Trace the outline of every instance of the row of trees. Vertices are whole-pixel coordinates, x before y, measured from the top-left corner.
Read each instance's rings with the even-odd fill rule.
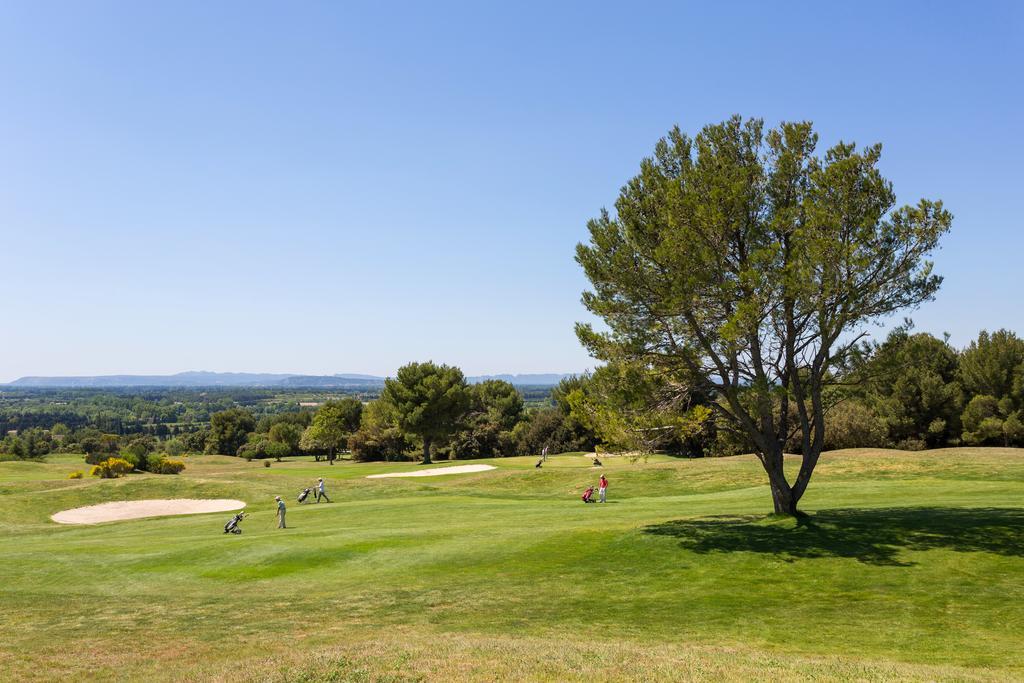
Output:
[[[848,418],[866,410],[880,423],[868,433],[878,433],[883,443],[909,449],[955,445],[985,445],[1024,446],[1024,341],[1010,331],[1000,330],[990,334],[984,331],[962,351],[953,350],[946,339],[939,339],[927,334],[909,334],[904,331],[896,331],[880,346],[868,348],[860,363],[851,368],[850,377],[861,381],[847,393],[850,399],[847,406],[838,410]],[[873,442],[855,445],[881,445]]]
[[[822,396],[823,450],[859,447],[889,447],[910,450],[965,445],[988,446],[1024,446],[1024,341],[1010,331],[983,332],[965,348],[957,351],[946,339],[898,328],[882,344],[864,344],[832,378],[834,384]],[[592,430],[603,444],[612,449],[682,453],[690,455],[730,455],[755,451],[753,440],[734,429],[714,410],[719,397],[691,392],[681,400],[663,374],[641,364],[620,362],[606,364],[592,374],[563,385],[563,396],[572,416]],[[785,452],[801,453],[805,445],[797,432],[786,435]],[[771,412],[781,420],[782,401],[777,397]],[[800,417],[790,405],[790,423],[796,424]]]
[[[73,428],[59,422],[47,428],[25,428],[0,440],[0,458],[36,458],[51,452],[84,453],[94,460],[141,450],[175,456],[187,453],[231,454],[249,458],[278,458],[305,453],[332,457],[345,450],[358,460],[408,459],[416,451],[427,461],[436,458],[474,458],[536,453],[546,446],[554,452],[589,449],[595,445],[594,433],[573,415],[566,397],[580,380],[568,380],[552,391],[555,401],[532,401],[528,407],[520,390],[507,382],[495,380],[469,385],[458,368],[430,363],[413,363],[401,368],[394,379],[389,380],[380,397],[366,402],[350,396],[327,401],[314,410],[302,409],[292,400],[289,409],[279,410],[284,402],[277,396],[271,412],[265,402],[225,406],[209,415],[208,424],[195,426],[191,431],[159,438],[144,433],[116,434],[88,426]],[[103,402],[91,394],[84,398],[88,407]]]
[[[101,388],[40,388],[4,387],[0,392],[0,433],[21,432],[35,428],[50,429],[59,423],[74,431],[91,426],[105,433],[124,435],[145,433],[163,438],[189,432],[209,423],[211,414],[239,405],[249,407],[255,411],[273,410],[276,406],[274,400],[280,393],[271,390],[242,388]]]
[[[205,437],[204,452],[238,455],[249,458],[283,457],[303,453],[332,455],[348,449],[356,460],[405,459],[416,450],[427,464],[434,459],[494,457],[536,453],[546,446],[554,452],[593,448],[595,441],[594,432],[575,417],[565,397],[572,391],[573,379],[554,389],[555,405],[527,410],[521,393],[507,381],[493,380],[470,385],[459,368],[428,362],[407,364],[387,381],[380,397],[366,403],[350,398],[328,401],[315,410],[266,416],[258,420],[248,409],[234,408],[214,414]]]
[[[32,428],[0,439],[0,456],[32,459],[54,451],[87,453],[93,460],[117,454],[137,461],[154,452],[175,456],[190,452],[226,453],[251,458],[284,457],[307,452],[331,456],[348,449],[357,460],[400,459],[417,449],[427,463],[435,457],[463,459],[539,453],[546,445],[554,452],[590,449],[599,443],[610,450],[657,451],[697,456],[751,453],[755,445],[723,423],[715,413],[713,395],[687,394],[684,409],[663,374],[638,363],[608,363],[591,374],[564,380],[551,392],[552,406],[528,411],[518,390],[507,382],[491,381],[469,386],[457,368],[429,363],[407,364],[388,382],[381,397],[366,403],[350,397],[326,402],[316,410],[257,416],[249,408],[235,407],[212,414],[209,428],[162,440],[146,435],[114,435],[91,428],[72,430],[61,423],[48,430]],[[1024,446],[1024,341],[1010,331],[983,332],[963,350],[956,350],[944,339],[899,329],[880,344],[864,344],[836,376],[844,379],[823,396],[825,434],[822,448],[891,447],[909,450],[960,445]],[[785,451],[800,453],[803,445],[797,435],[787,435]]]

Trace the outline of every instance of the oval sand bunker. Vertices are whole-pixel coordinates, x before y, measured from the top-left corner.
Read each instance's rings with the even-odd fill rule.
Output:
[[[51,516],[52,521],[63,524],[93,524],[114,521],[119,521],[151,517],[232,511],[246,507],[244,501],[229,499],[152,499],[133,501],[117,501],[60,511]]]
[[[392,473],[369,475],[366,478],[418,477],[436,476],[450,474],[481,472],[496,469],[494,466],[483,464],[475,464],[471,465],[466,465],[447,467],[441,467],[425,469],[408,472]]]

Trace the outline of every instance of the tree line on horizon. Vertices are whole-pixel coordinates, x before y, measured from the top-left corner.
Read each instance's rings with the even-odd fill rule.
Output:
[[[554,404],[527,408],[520,390],[505,380],[488,380],[470,385],[458,367],[428,362],[407,364],[387,380],[379,398],[364,402],[350,397],[328,401],[314,410],[268,416],[258,420],[245,408],[235,408],[212,415],[204,452],[235,455],[251,459],[307,454],[333,456],[345,451],[356,461],[419,459],[427,463],[437,460],[514,456],[540,452],[545,445],[554,451],[590,450],[596,445],[593,433],[573,418],[566,403],[558,400],[571,380],[553,388]]]
[[[414,450],[440,457],[497,457],[538,451],[543,445],[560,450],[580,450],[593,448],[593,435],[569,417],[567,405],[549,400],[559,388],[517,387],[501,379],[470,384],[458,369],[427,363],[408,365],[379,397],[341,396],[311,409],[308,396],[257,391],[148,391],[144,396],[133,392],[72,391],[29,393],[28,398],[0,407],[0,418],[11,424],[48,424],[8,431],[0,443],[0,458],[35,458],[52,452],[85,453],[89,461],[112,455],[131,460],[152,452],[173,456],[202,453],[234,455],[252,459],[275,458],[306,454],[330,456],[345,452],[360,460],[408,459]],[[131,419],[135,424],[132,431],[103,429],[109,425],[125,426]],[[416,392],[422,392],[425,403],[415,415]],[[141,416],[149,416],[148,431],[137,430]],[[168,424],[158,422],[160,414],[180,421]],[[435,397],[432,388],[442,385],[446,390]],[[76,428],[58,420],[71,416]],[[400,400],[399,385],[407,387]]]
[[[170,456],[204,453],[235,455],[251,459],[278,458],[307,454],[330,456],[344,452],[357,461],[463,459],[539,454],[545,446],[553,453],[590,450],[655,452],[692,457],[726,456],[752,452],[752,444],[714,419],[711,396],[690,397],[687,408],[660,407],[658,373],[629,364],[607,364],[590,373],[565,379],[556,386],[544,406],[527,407],[518,388],[500,379],[469,385],[458,368],[428,362],[405,365],[378,398],[366,401],[350,397],[329,400],[316,408],[259,415],[252,406],[234,406],[211,413],[209,425],[179,435],[113,434],[91,427],[73,430],[62,424],[7,434],[0,442],[0,458],[30,459],[56,451],[101,456],[130,454],[135,460],[155,451]],[[959,446],[1024,446],[1024,341],[1010,330],[983,331],[967,347],[957,350],[944,338],[897,329],[882,343],[862,345],[843,372],[846,381],[829,394],[825,406],[825,450],[860,447],[911,450]],[[786,452],[800,453],[801,441],[794,435],[787,440]]]

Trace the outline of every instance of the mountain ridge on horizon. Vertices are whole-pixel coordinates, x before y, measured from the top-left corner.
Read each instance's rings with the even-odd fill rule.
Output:
[[[338,373],[331,375],[316,375],[297,373],[262,373],[193,371],[159,375],[123,374],[83,376],[24,376],[0,386],[23,388],[91,388],[154,387],[250,387],[281,388],[336,388],[362,386],[378,386],[384,383],[385,377],[358,373]],[[516,385],[555,385],[564,378],[578,373],[506,373],[490,375],[467,376],[468,383],[477,383],[493,379],[504,380]]]

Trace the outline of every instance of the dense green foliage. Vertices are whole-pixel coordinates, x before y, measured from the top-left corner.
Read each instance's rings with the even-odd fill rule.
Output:
[[[605,211],[588,223],[590,242],[577,247],[577,258],[594,289],[583,294],[584,305],[607,325],[608,332],[597,332],[589,325],[578,325],[579,340],[601,361],[648,366],[673,402],[671,413],[680,413],[692,395],[709,396],[719,428],[734,431],[753,447],[768,476],[776,512],[794,515],[826,440],[825,412],[830,390],[869,324],[930,299],[941,284],[927,259],[953,220],[940,202],[922,200],[915,206],[896,207],[896,193],[878,169],[881,145],[862,148],[842,141],[821,154],[810,122],[786,123],[766,132],[761,120],[735,118],[704,127],[694,139],[675,128],[640,165],[640,172],[621,189],[614,216]],[[784,445],[793,433],[800,436],[802,467],[794,480],[788,479],[782,465]],[[633,429],[650,429],[642,419]]]
[[[210,432],[207,443],[206,452],[216,454],[236,454],[246,443],[250,434],[255,430],[256,421],[251,412],[241,408],[232,408],[226,411],[218,412],[211,416]]]
[[[172,389],[168,388],[40,389],[5,387],[0,390],[0,433],[33,428],[51,429],[54,425],[62,424],[73,430],[91,427],[104,433],[123,434],[146,433],[161,437],[192,431],[208,424],[211,414],[237,406],[245,407],[255,413],[271,413],[285,407],[292,395],[301,396],[299,392],[290,395],[267,390],[245,389]]]
[[[444,439],[456,431],[459,421],[469,409],[470,395],[463,373],[456,367],[425,362],[408,364],[398,369],[395,377],[386,380],[381,399],[393,407],[399,427],[405,432],[420,438],[423,444],[423,460],[425,464],[431,462],[431,447],[433,443]]]
[[[512,431],[524,418],[524,401],[516,388],[507,382],[499,380],[488,380],[468,388],[469,402],[466,412],[461,418],[448,447],[451,454],[460,458],[494,457],[515,454],[515,446]]]
[[[825,448],[892,447],[909,450],[960,445],[1024,446],[1024,342],[1010,331],[982,332],[966,349],[956,350],[944,339],[897,329],[881,344],[862,344],[847,365],[835,372],[836,383],[824,400]],[[593,373],[568,378],[547,391],[548,400],[525,401],[522,390],[498,379],[459,387],[466,397],[442,438],[434,437],[432,458],[459,459],[537,454],[546,447],[552,452],[588,451],[659,452],[691,456],[717,456],[753,452],[754,445],[734,430],[723,428],[712,397],[691,391],[682,396],[672,393],[679,387],[649,366],[619,361],[598,367]],[[258,406],[234,405],[210,416],[216,430],[205,424],[160,439],[145,431],[117,435],[90,426],[74,429],[62,423],[12,432],[0,439],[0,459],[34,459],[50,453],[85,452],[93,465],[112,456],[127,458],[143,471],[149,454],[174,458],[190,453],[217,452],[249,458],[283,458],[306,454],[345,453],[360,461],[412,459],[423,446],[422,436],[400,426],[396,406],[378,398],[365,403],[353,397],[329,398],[301,408],[294,394],[274,395]],[[795,433],[786,440],[786,452],[802,453],[803,440]],[[8,417],[18,422],[14,401],[4,404]],[[33,392],[29,411],[39,410],[43,399]],[[82,409],[73,399],[59,408],[74,411]],[[88,392],[85,407],[97,400],[96,392]],[[800,420],[790,404],[791,424]]]
[[[146,453],[175,457],[198,453],[219,453],[249,458],[285,458],[307,453],[332,457],[347,451],[358,460],[404,460],[423,445],[422,436],[399,427],[395,408],[384,401],[326,392],[183,389],[111,390],[78,389],[60,390],[17,389],[0,391],[0,418],[12,427],[0,441],[0,459],[34,459],[50,453],[86,452],[94,463],[145,444],[144,453],[134,453],[133,460],[144,470]],[[569,404],[559,400],[557,411],[551,411],[551,387],[516,387],[504,381],[490,380],[464,387],[468,399],[444,437],[434,439],[434,457],[451,458],[495,457],[538,452],[546,445],[552,450],[593,448],[593,436],[569,417]],[[140,421],[138,416],[160,412],[142,407],[149,403],[174,408],[160,419],[178,419],[188,414],[187,421],[168,423]],[[118,406],[120,418],[112,421],[96,417],[110,406]],[[70,415],[75,428],[52,420]],[[102,431],[96,424],[116,424],[118,431]],[[41,424],[17,430],[14,425]],[[535,418],[542,429],[530,429]]]
[[[990,334],[983,330],[977,339],[959,353],[945,342],[926,334],[909,335],[900,331],[894,332],[880,347],[867,349],[866,361],[850,373],[851,378],[863,378],[864,382],[847,393],[852,400],[862,402],[887,426],[887,437],[884,443],[908,449],[960,444],[1024,446],[1024,341],[1006,329]]]
[[[326,450],[331,458],[338,451],[346,448],[349,438],[359,428],[364,404],[355,399],[345,398],[337,401],[330,401],[319,407],[310,425],[301,433],[296,445],[300,443],[305,450],[313,452]]]
[[[898,329],[882,344],[871,352],[865,368],[865,383],[859,392],[886,426],[887,441],[900,448],[917,449],[944,445],[959,436],[959,415],[962,408],[963,394],[958,378],[958,354],[944,341],[927,334],[910,335]],[[879,444],[856,444],[866,446]]]

